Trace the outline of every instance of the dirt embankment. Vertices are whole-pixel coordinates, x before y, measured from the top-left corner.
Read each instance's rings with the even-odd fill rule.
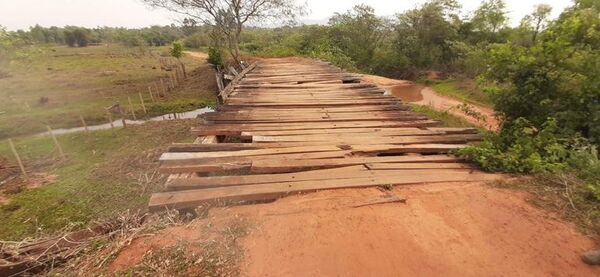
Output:
[[[472,124],[491,130],[497,130],[499,127],[499,123],[495,116],[495,112],[492,108],[470,104],[466,105],[462,101],[438,94],[432,88],[419,85],[409,81],[392,79],[378,76],[368,75],[363,75],[363,82],[373,83],[385,89],[395,96],[406,102],[413,103],[418,105],[429,106],[436,110],[444,112],[448,112],[453,115],[462,118]]]

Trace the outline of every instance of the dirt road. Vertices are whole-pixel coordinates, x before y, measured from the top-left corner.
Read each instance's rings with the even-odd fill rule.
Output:
[[[462,109],[458,108],[463,102],[437,93],[429,87],[424,87],[409,81],[392,79],[378,76],[368,75],[363,75],[364,82],[374,83],[387,90],[392,94],[407,102],[413,103],[418,105],[429,106],[438,111],[446,111],[465,120],[470,123],[490,130],[497,130],[499,126],[499,122],[495,117],[495,111],[488,107],[474,105],[468,104],[470,111],[475,113],[470,114]],[[473,116],[475,114],[478,116]]]
[[[595,246],[592,241],[576,231],[573,225],[562,222],[554,215],[533,207],[526,202],[526,194],[481,184],[448,183],[400,187],[393,190],[394,194],[409,198],[406,204],[396,203],[352,208],[368,199],[382,195],[382,191],[375,189],[324,191],[317,193],[280,199],[274,203],[213,209],[207,219],[199,220],[188,226],[168,229],[156,236],[139,239],[120,254],[113,266],[113,270],[123,269],[136,261],[131,256],[140,256],[154,248],[175,244],[181,239],[189,240],[199,239],[200,229],[241,217],[252,225],[250,234],[240,241],[245,252],[241,265],[243,276],[600,276],[600,269],[587,266],[579,260],[579,254]]]

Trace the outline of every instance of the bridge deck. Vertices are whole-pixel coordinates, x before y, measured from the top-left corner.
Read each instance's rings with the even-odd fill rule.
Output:
[[[413,112],[396,97],[385,95],[383,90],[372,84],[358,83],[359,77],[345,72],[327,63],[310,60],[271,59],[262,61],[234,86],[225,104],[215,112],[204,115],[205,122],[191,131],[200,137],[197,144],[175,144],[161,158],[161,171],[170,175],[164,192],[153,194],[148,207],[156,211],[166,208],[185,209],[207,204],[272,200],[286,195],[328,189],[457,181],[481,181],[492,177],[475,171],[455,157],[445,155],[448,151],[462,147],[467,143],[481,139],[474,128],[438,128],[439,122]]]

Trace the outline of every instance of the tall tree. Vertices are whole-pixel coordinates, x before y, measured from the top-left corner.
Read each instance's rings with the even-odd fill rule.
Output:
[[[472,20],[473,26],[481,32],[489,33],[493,34],[500,30],[501,28],[506,26],[508,20],[505,1],[501,0],[484,0],[479,7],[474,13]]]
[[[534,7],[534,11],[529,15],[524,18],[523,21],[527,22],[531,25],[533,30],[533,36],[532,40],[534,44],[540,32],[545,28],[548,23],[548,18],[552,10],[551,6],[547,4],[539,4]]]
[[[440,67],[448,62],[451,58],[451,51],[448,42],[456,39],[459,19],[456,11],[460,6],[456,0],[431,0],[419,7],[397,15],[398,22],[395,27],[397,35],[396,44],[396,48],[404,56],[409,58],[414,66],[423,68],[426,67],[433,68]]]
[[[143,0],[149,5],[166,9],[170,11],[185,15],[207,25],[216,28],[226,39],[229,51],[236,63],[240,64],[240,47],[241,33],[244,26],[249,23],[264,23],[265,21],[282,22],[295,20],[296,16],[304,12],[304,6],[297,5],[294,0]]]
[[[386,33],[384,20],[376,16],[373,8],[366,5],[357,5],[350,10],[343,14],[336,13],[330,18],[329,23],[331,27],[329,32],[334,43],[348,54],[356,62],[358,66],[364,67],[368,67],[371,63],[375,50],[379,45]]]

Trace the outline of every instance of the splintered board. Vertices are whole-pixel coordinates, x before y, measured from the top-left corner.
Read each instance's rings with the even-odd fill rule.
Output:
[[[464,182],[493,180],[498,177],[480,172],[448,153],[482,138],[474,128],[440,128],[439,122],[414,112],[397,98],[386,95],[384,90],[374,85],[359,82],[360,76],[344,72],[329,63],[305,59],[267,59],[255,64],[227,87],[225,103],[214,112],[203,115],[203,123],[191,129],[193,134],[199,137],[194,144],[174,144],[160,158],[162,172],[170,175],[163,192],[153,194],[149,204],[150,211],[159,211],[166,208],[187,209],[205,205],[273,200],[287,195],[332,189],[458,181]]]

